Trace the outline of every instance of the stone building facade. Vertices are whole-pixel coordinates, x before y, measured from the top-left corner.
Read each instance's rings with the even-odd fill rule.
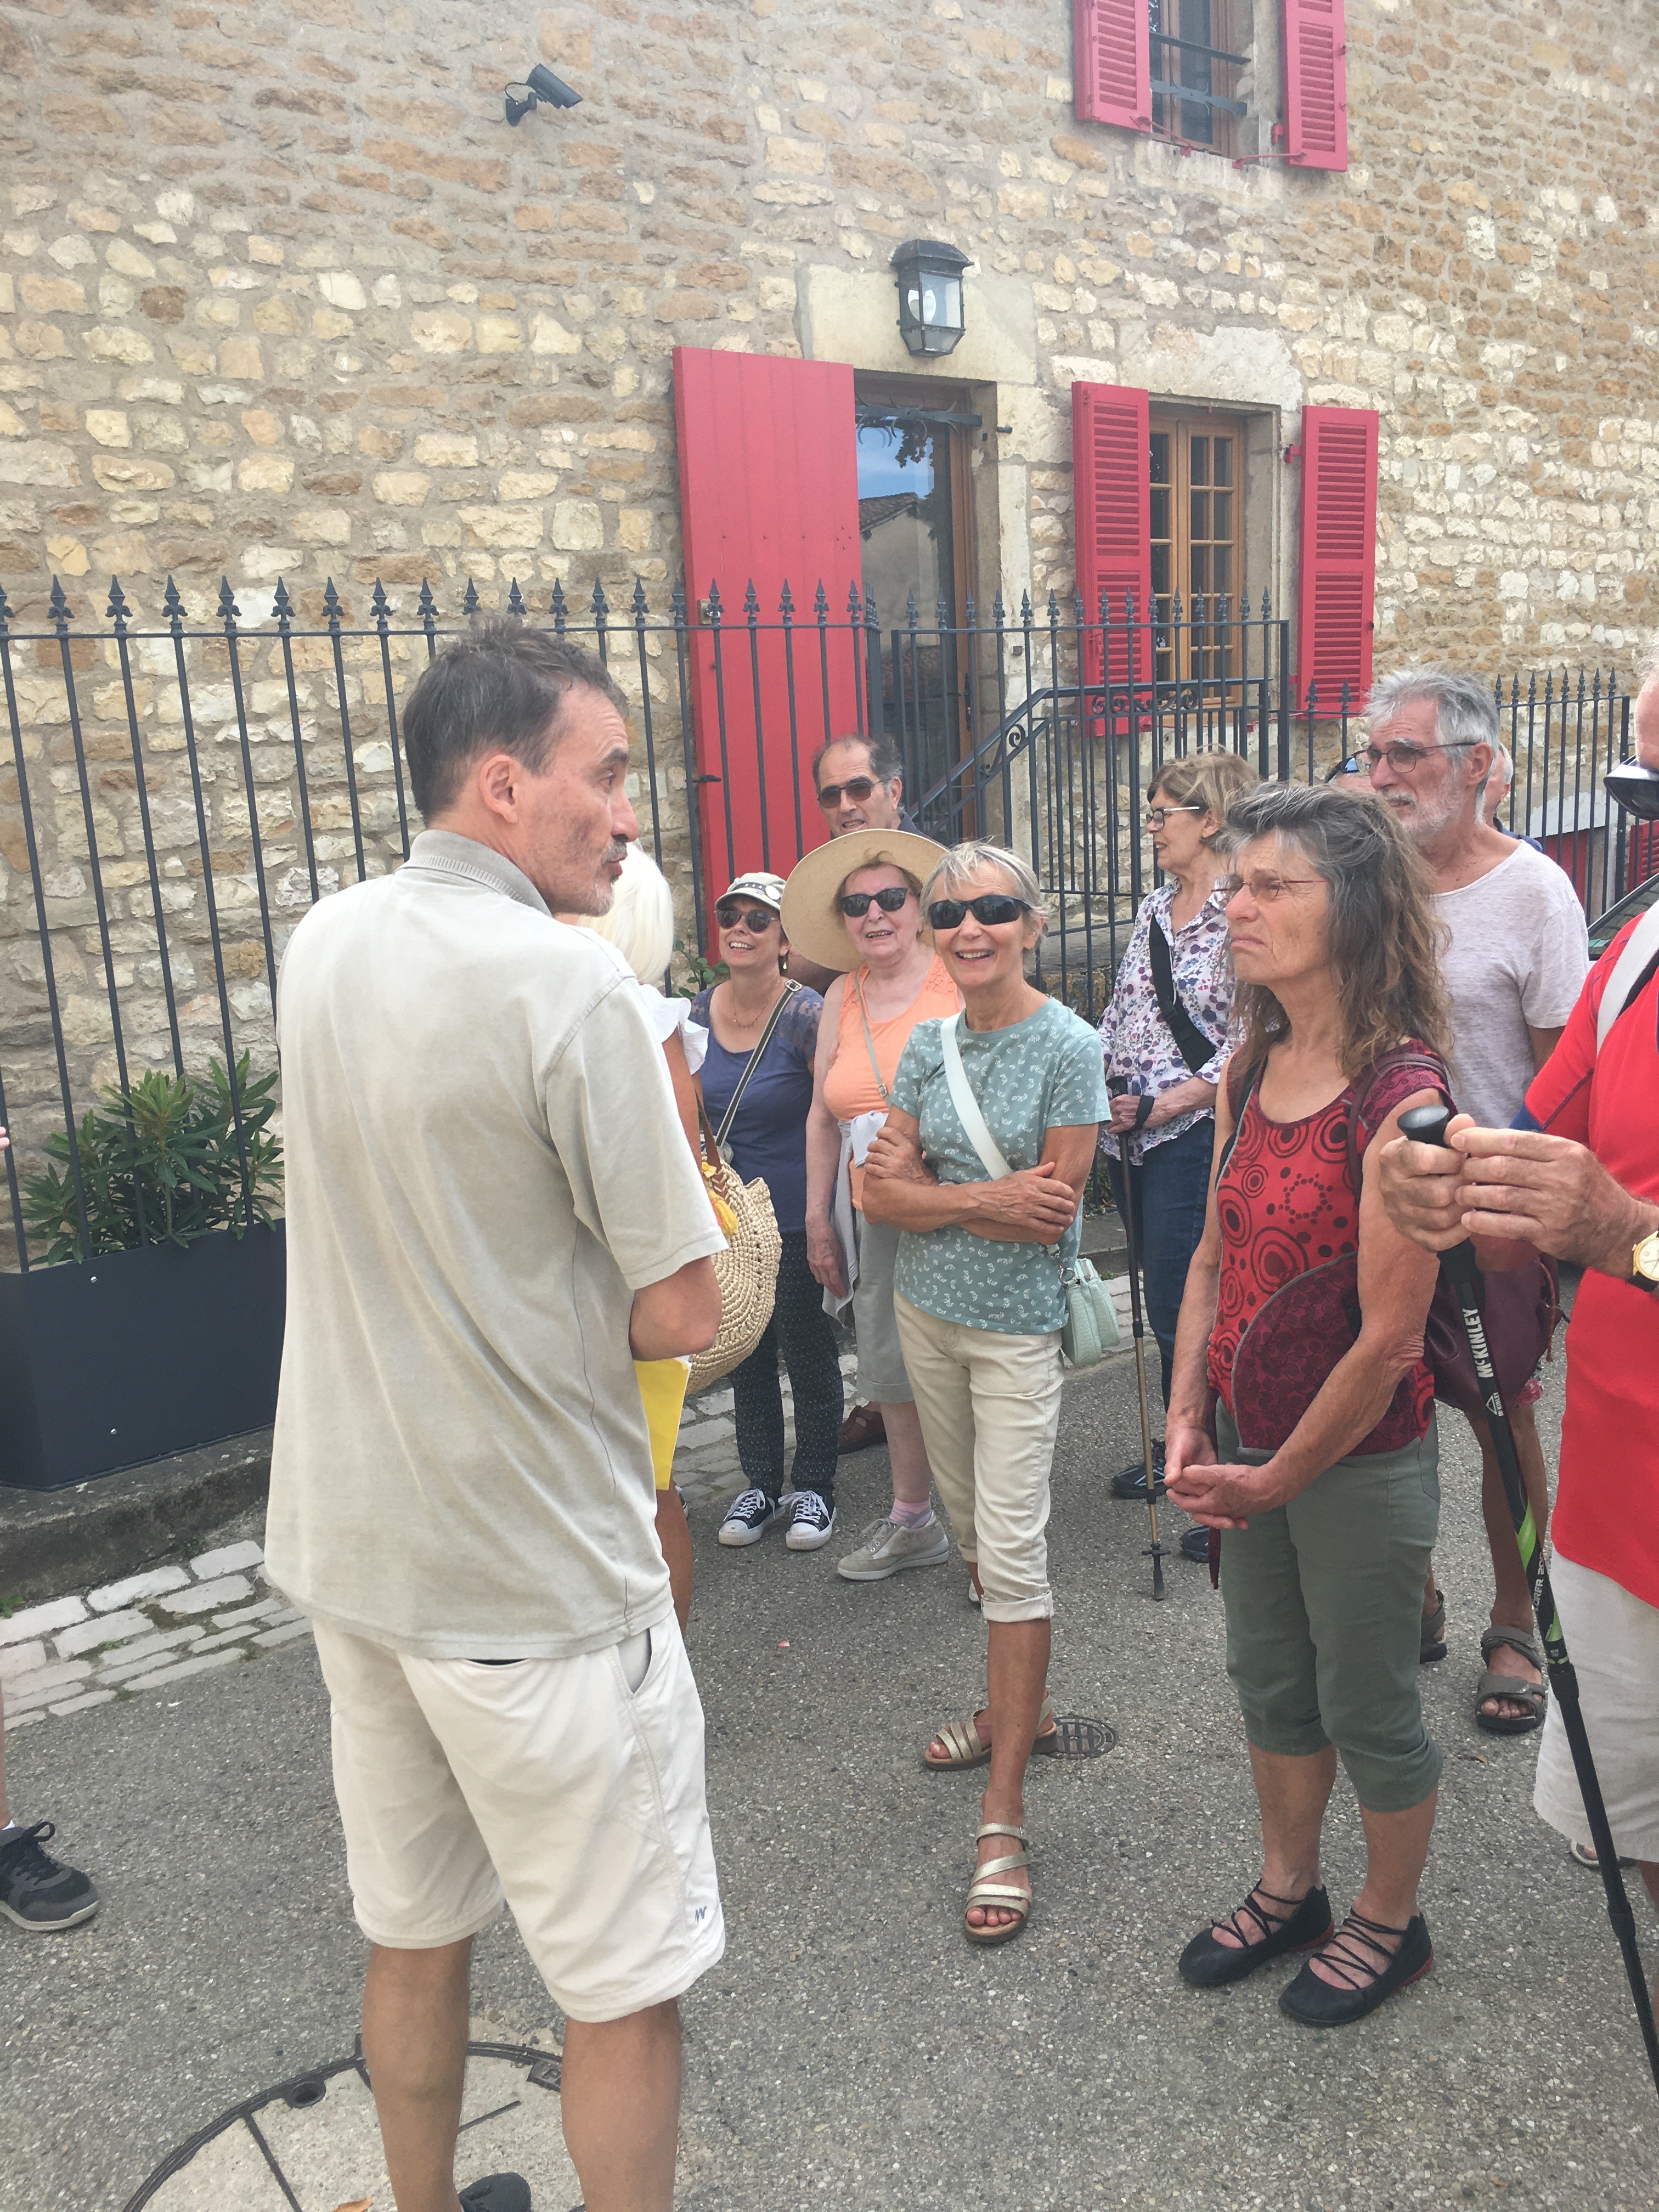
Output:
[[[1077,587],[1074,387],[1138,393],[1165,438],[1168,587],[1261,594],[1296,617],[1305,552],[1304,410],[1374,412],[1376,653],[1439,653],[1498,672],[1565,659],[1628,665],[1659,617],[1659,67],[1650,0],[1151,0],[1152,81],[1177,84],[1126,128],[1077,79],[1081,30],[1146,23],[1143,0],[925,0],[896,14],[856,0],[748,0],[675,9],[631,0],[540,10],[474,0],[17,0],[0,18],[5,202],[0,241],[0,578],[18,627],[47,626],[54,576],[76,611],[90,793],[79,791],[55,642],[19,648],[19,731],[34,782],[47,912],[87,1065],[108,1074],[106,999],[131,994],[137,1060],[165,1060],[125,705],[102,611],[114,574],[140,627],[156,624],[170,575],[192,621],[211,623],[224,576],[248,625],[266,623],[278,578],[313,629],[331,579],[348,625],[368,625],[377,579],[402,628],[426,579],[451,618],[470,578],[483,605],[643,589],[660,611],[686,566],[674,349],[850,366],[862,409],[963,419],[928,434],[954,494],[948,532],[872,476],[867,512],[929,576],[948,556],[953,612]],[[268,638],[248,645],[249,777],[222,659],[196,646],[206,835],[198,833],[166,639],[138,646],[136,703],[181,948],[204,944],[195,885],[221,868],[238,1019],[267,1048],[268,956],[312,890],[394,859],[401,835],[378,649],[301,641],[295,696]],[[0,1033],[38,1038],[43,979],[15,774],[0,766]],[[936,359],[906,350],[890,256],[909,239],[943,240],[966,257],[962,343]],[[1304,159],[1286,90],[1309,21],[1334,20],[1346,84],[1343,167]],[[345,698],[360,750],[355,813],[337,763],[314,762],[315,851],[296,839],[292,754]],[[506,122],[502,90],[541,60],[582,100]],[[108,954],[90,924],[87,815],[119,901]],[[655,793],[672,848],[684,779],[666,745]],[[264,930],[247,855],[252,786],[271,892]],[[398,688],[419,664],[419,638],[398,637],[386,660]],[[208,1050],[217,1000],[181,982]]]

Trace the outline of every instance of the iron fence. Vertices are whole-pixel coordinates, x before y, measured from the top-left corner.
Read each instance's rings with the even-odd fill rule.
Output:
[[[289,934],[319,897],[398,866],[414,829],[398,725],[401,698],[442,642],[482,610],[472,584],[446,610],[432,588],[290,593],[279,580],[258,620],[246,620],[229,583],[192,612],[172,580],[147,608],[112,582],[100,620],[55,585],[37,618],[19,621],[0,592],[0,664],[7,726],[0,743],[0,1116],[15,1137],[4,1169],[16,1267],[40,1264],[46,1241],[25,1220],[22,1179],[55,1144],[82,1255],[95,1252],[78,1130],[87,1109],[150,1070],[180,1078],[222,1068],[237,1218],[259,1216],[259,1122],[242,1095],[275,1069],[276,975]],[[1287,625],[1268,605],[1171,602],[1146,622],[1133,608],[1019,605],[926,623],[913,602],[890,628],[856,585],[834,606],[823,584],[800,611],[787,587],[766,615],[751,585],[733,615],[718,590],[653,610],[640,582],[618,611],[599,585],[577,609],[557,583],[536,609],[512,583],[504,610],[585,644],[603,659],[627,699],[641,747],[636,801],[642,834],[674,887],[687,949],[706,947],[711,900],[744,868],[787,869],[827,834],[811,774],[819,746],[852,734],[896,745],[921,826],[945,842],[978,834],[1015,845],[1032,860],[1051,902],[1041,976],[1091,1018],[1098,1016],[1138,902],[1156,878],[1141,820],[1142,793],[1165,759],[1224,746],[1279,777],[1341,772],[1356,702],[1295,695]],[[1516,823],[1561,857],[1592,913],[1659,860],[1635,846],[1601,787],[1604,769],[1628,750],[1629,698],[1614,676],[1577,671],[1498,684],[1516,766]],[[140,1242],[161,1233],[139,1213]]]

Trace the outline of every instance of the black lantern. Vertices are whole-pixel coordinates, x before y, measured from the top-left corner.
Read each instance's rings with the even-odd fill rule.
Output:
[[[899,326],[908,349],[915,356],[944,356],[952,351],[965,333],[962,272],[972,264],[967,257],[945,242],[915,239],[897,246],[891,258],[900,297]]]

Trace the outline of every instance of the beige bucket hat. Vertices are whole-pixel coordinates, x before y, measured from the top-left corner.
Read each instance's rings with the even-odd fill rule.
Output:
[[[842,884],[852,873],[881,861],[895,866],[924,884],[947,848],[924,836],[896,830],[865,830],[833,839],[803,857],[788,876],[782,900],[783,927],[791,945],[821,967],[850,973],[860,963],[836,903]]]

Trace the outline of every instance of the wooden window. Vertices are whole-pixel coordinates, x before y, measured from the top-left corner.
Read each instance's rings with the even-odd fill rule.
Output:
[[[1157,673],[1161,679],[1216,682],[1236,672],[1237,651],[1212,624],[1238,619],[1244,582],[1243,572],[1245,427],[1238,418],[1212,413],[1171,414],[1159,410],[1150,416],[1150,509],[1151,586],[1160,632]]]
[[[1237,81],[1248,58],[1234,50],[1231,0],[1149,0],[1152,132],[1231,156],[1236,152],[1235,124],[1246,112],[1245,103],[1236,98]]]

